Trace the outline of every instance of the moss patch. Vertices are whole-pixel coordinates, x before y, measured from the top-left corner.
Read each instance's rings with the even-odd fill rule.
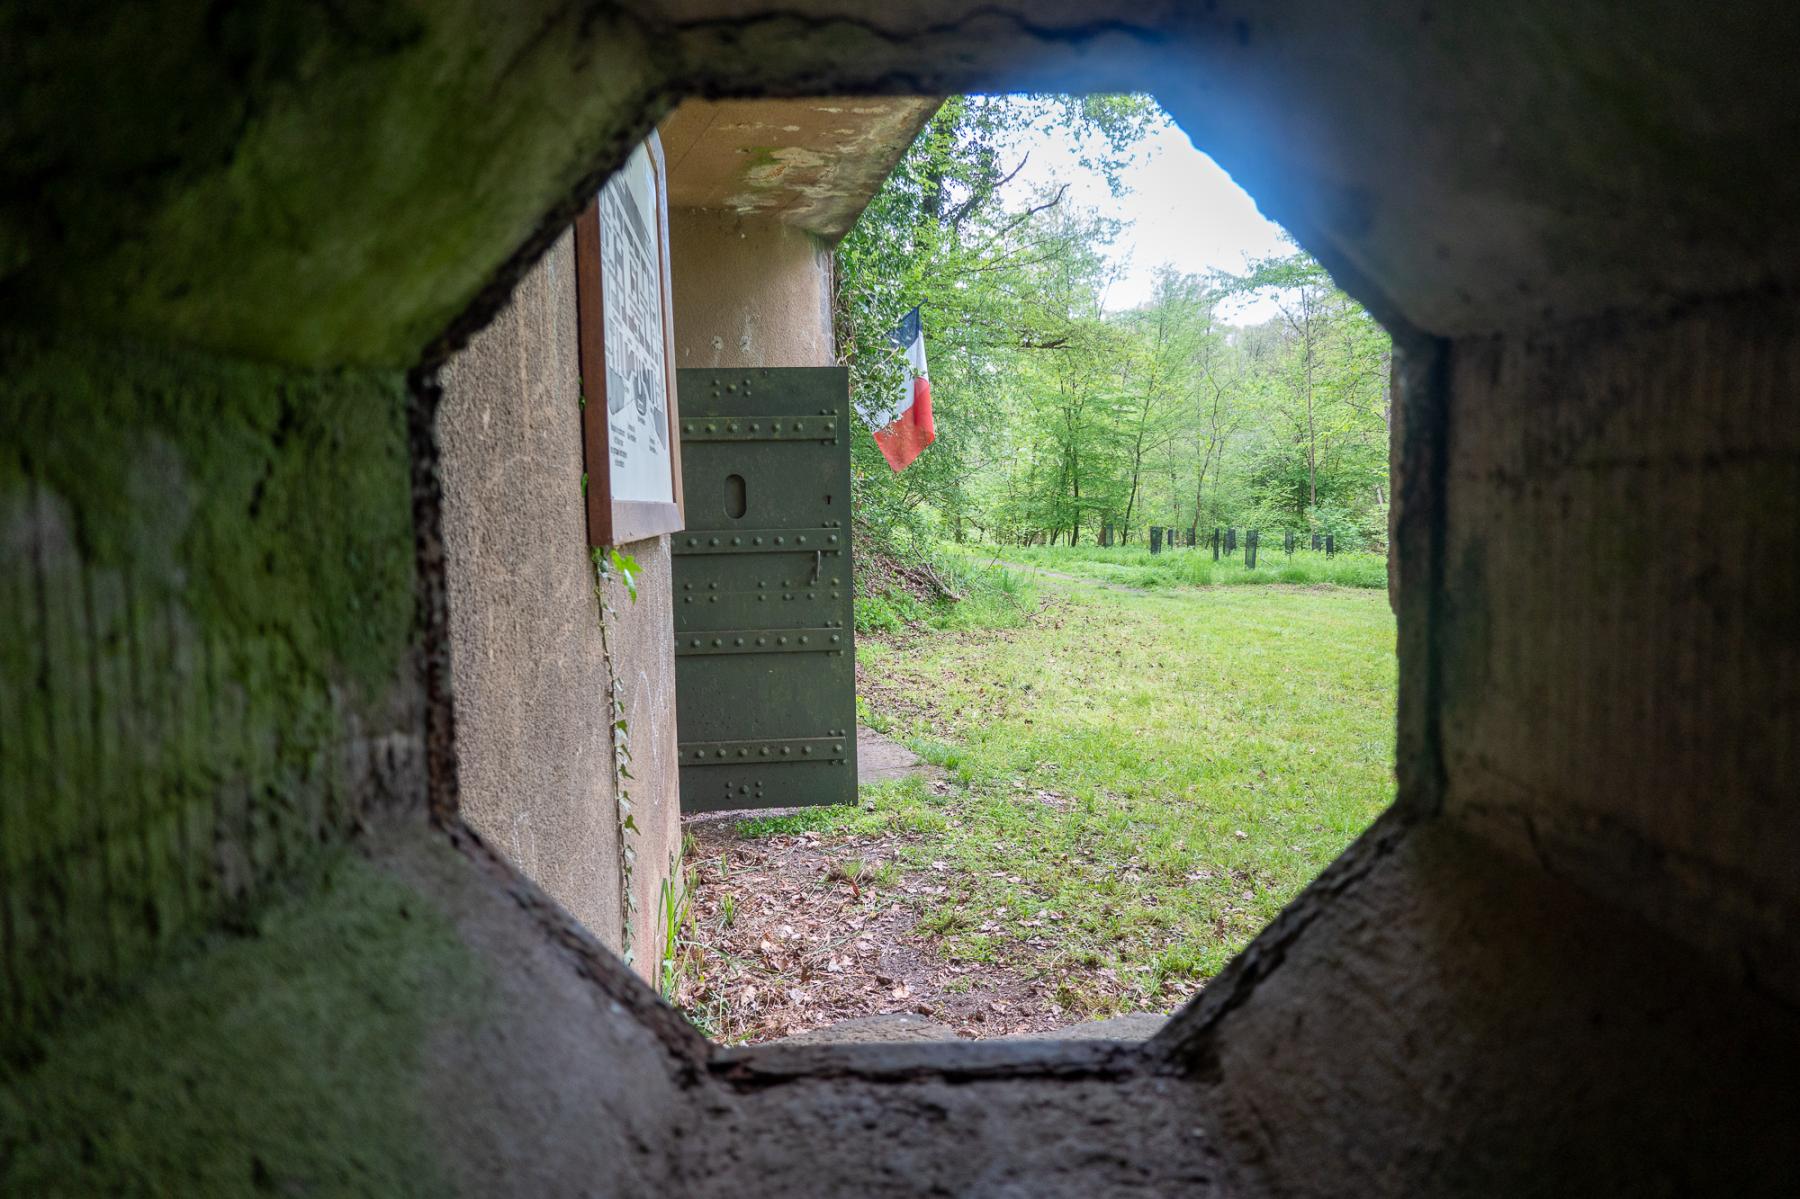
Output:
[[[298,0],[254,0],[219,8],[179,0],[108,11],[29,0],[0,13],[0,40],[9,47],[9,111],[0,133],[0,301],[31,317],[293,363],[412,365],[589,171],[642,133],[676,51],[666,35],[652,40],[618,6],[543,6],[365,0],[320,5]]]
[[[78,338],[45,342],[0,337],[0,621],[0,837],[5,986],[0,987],[0,1054],[50,1030],[72,997],[133,977],[168,943],[213,926],[345,834],[374,797],[404,785],[420,724],[410,657],[415,597],[405,381],[393,372],[299,372]]]
[[[163,972],[127,1001],[71,1022],[49,1062],[24,1078],[0,1079],[0,1192],[38,1195],[443,1194],[451,1190],[419,1105],[423,1047],[432,1028],[477,1017],[490,994],[475,959],[434,904],[351,852],[340,851],[307,893],[269,906],[244,936],[217,939],[211,950]]]

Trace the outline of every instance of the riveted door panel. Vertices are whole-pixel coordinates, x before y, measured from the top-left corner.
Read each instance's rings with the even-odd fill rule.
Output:
[[[685,369],[677,372],[687,529],[673,537],[677,698],[682,807],[687,811],[850,803],[856,796],[854,669],[851,586],[848,375],[843,368],[828,367],[745,370]]]

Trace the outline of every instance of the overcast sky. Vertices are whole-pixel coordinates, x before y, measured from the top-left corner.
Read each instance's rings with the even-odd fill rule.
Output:
[[[1107,293],[1107,307],[1116,310],[1138,306],[1151,298],[1155,268],[1166,263],[1185,273],[1201,274],[1218,269],[1242,274],[1251,260],[1283,251],[1282,230],[1258,211],[1254,201],[1210,158],[1195,149],[1181,129],[1166,121],[1138,146],[1121,179],[1130,190],[1115,199],[1102,176],[1081,166],[1077,145],[1063,129],[1033,130],[1021,137],[1016,150],[1030,153],[1025,166],[1009,188],[1008,205],[1020,207],[1041,188],[1066,183],[1071,186],[1068,201],[1125,223],[1108,254],[1119,274]],[[1251,303],[1228,317],[1236,323],[1255,324],[1275,314],[1271,301]]]

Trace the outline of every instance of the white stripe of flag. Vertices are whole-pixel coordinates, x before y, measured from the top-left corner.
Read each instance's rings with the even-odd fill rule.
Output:
[[[907,376],[888,406],[861,413],[873,433],[874,439],[894,472],[904,470],[935,437],[920,310],[916,305],[902,320],[890,336],[893,343],[902,349],[909,364]]]

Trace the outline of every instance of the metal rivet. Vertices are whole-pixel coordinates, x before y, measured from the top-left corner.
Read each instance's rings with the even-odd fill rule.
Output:
[[[753,538],[753,545],[759,546],[763,544],[763,538],[759,536]]]
[[[712,546],[716,546],[720,544],[720,539],[715,537],[716,538],[711,538],[709,544]]]
[[[696,546],[698,543],[698,539],[691,537],[687,539],[687,544],[690,546]]]
[[[724,749],[717,750],[717,755],[719,758],[723,758],[727,756],[728,751]]]
[[[767,639],[763,637],[759,637],[756,642],[758,646],[762,646],[767,644]]]
[[[833,591],[830,596],[834,599],[841,598],[841,593],[838,591]]]
[[[744,639],[740,637],[734,639],[734,646],[740,646],[744,645]]]
[[[713,646],[717,647],[722,645],[722,639],[718,638],[714,638],[712,642]]]
[[[709,603],[715,603],[719,602],[719,597],[715,595],[709,597]]]
[[[828,543],[832,543],[834,544],[837,542],[838,538],[836,534],[828,535]]]
[[[693,647],[697,647],[701,645],[701,640],[696,638],[692,640],[690,644]]]
[[[712,424],[705,425],[705,431],[708,433],[716,432],[716,425]]]
[[[787,645],[787,637],[779,637],[776,642],[780,645]]]
[[[782,755],[786,756],[791,754],[791,747],[783,746],[781,750]]]
[[[830,636],[830,641],[832,644],[836,644],[840,642],[841,638],[837,635]]]
[[[742,546],[742,537],[734,537],[732,540],[732,546]]]
[[[784,543],[784,538],[780,536],[774,537],[774,542],[776,545],[780,545]]]
[[[804,636],[800,636],[798,639],[799,644],[804,645],[808,643],[808,637]]]
[[[737,752],[738,757],[744,757],[748,755],[748,749],[740,748]]]
[[[802,746],[802,753],[809,756],[812,752],[812,746]]]

